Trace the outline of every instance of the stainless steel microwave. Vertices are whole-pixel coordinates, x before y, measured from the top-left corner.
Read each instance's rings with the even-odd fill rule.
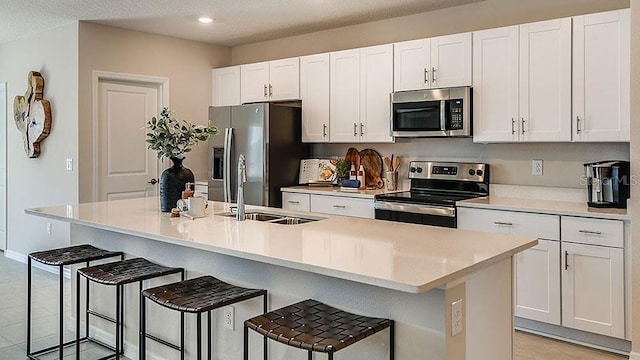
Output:
[[[392,135],[396,137],[468,137],[472,135],[472,110],[472,92],[471,87],[449,88],[411,91],[397,92],[391,94],[392,126]]]

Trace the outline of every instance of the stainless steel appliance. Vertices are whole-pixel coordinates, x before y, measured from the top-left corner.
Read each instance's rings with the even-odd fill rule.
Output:
[[[626,161],[602,161],[584,164],[587,182],[588,198],[588,206],[600,208],[627,208],[627,200],[630,195],[630,164]]]
[[[380,219],[401,222],[457,228],[457,220],[456,201],[489,195],[489,165],[480,163],[424,162],[420,161],[410,161],[408,178],[412,181],[410,191],[377,195],[374,202],[376,219]]]
[[[281,207],[281,187],[297,185],[298,180],[300,160],[309,157],[309,146],[301,142],[301,113],[300,102],[295,103],[258,103],[227,107],[209,107],[209,117],[211,124],[216,126],[220,132],[209,140],[210,157],[209,166],[209,183],[208,192],[210,200],[229,202],[236,202],[238,184],[237,180],[238,158],[240,154],[244,154],[246,161],[246,181],[244,185],[244,200],[246,204]]]
[[[472,135],[472,92],[470,87],[460,87],[456,88],[448,88],[413,91],[397,92],[391,94],[392,124],[392,135],[396,137],[467,137]]]

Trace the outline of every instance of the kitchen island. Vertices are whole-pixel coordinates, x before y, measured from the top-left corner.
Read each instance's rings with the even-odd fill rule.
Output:
[[[343,309],[365,315],[390,318],[396,320],[396,359],[456,360],[469,359],[512,359],[513,326],[512,277],[512,255],[538,244],[536,239],[349,217],[309,213],[291,214],[317,220],[302,224],[288,225],[250,220],[239,222],[228,216],[229,204],[210,201],[206,217],[194,220],[183,217],[174,219],[159,211],[157,197],[31,209],[25,210],[29,214],[71,223],[71,244],[90,243],[106,249],[124,251],[128,257],[140,256],[167,265],[185,267],[188,277],[209,274],[238,285],[262,288],[269,290],[269,308],[273,309],[307,298],[312,298]],[[239,304],[235,308],[235,330],[224,329],[221,313],[214,316],[214,358],[240,359],[242,346],[242,320],[261,312],[260,299]],[[370,359],[388,359],[387,333],[382,332],[338,353],[341,360]],[[179,316],[150,305],[148,328],[173,340],[178,338]],[[137,348],[137,286],[132,286],[126,294],[126,354],[134,355]],[[304,352],[274,343],[269,348],[272,359],[304,358]],[[106,311],[114,307],[111,290],[96,287],[91,298]],[[453,335],[451,303],[462,299],[460,331]],[[175,356],[171,351],[152,343],[148,348],[154,359]],[[194,353],[193,320],[188,317],[187,347],[191,357]],[[112,327],[96,324],[96,336],[112,341]],[[251,359],[261,358],[261,346],[256,335],[252,335]],[[287,214],[280,209],[247,206],[247,212],[256,211]],[[165,280],[149,281],[149,287]]]

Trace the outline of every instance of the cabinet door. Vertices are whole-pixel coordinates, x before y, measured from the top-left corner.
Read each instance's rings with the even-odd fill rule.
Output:
[[[471,86],[472,82],[472,33],[465,33],[433,38],[431,40],[431,86],[436,88],[462,86]]]
[[[305,194],[286,192],[282,191],[282,201],[283,209],[287,210],[298,211],[310,211],[310,194]]]
[[[562,322],[563,326],[624,339],[625,334],[624,313],[624,282],[623,249],[590,245],[562,242],[562,305],[563,309]]]
[[[630,141],[630,82],[630,20],[629,9],[579,16],[573,18],[573,120],[574,124],[573,139],[577,141]]]
[[[360,141],[367,142],[392,142],[391,129],[390,95],[393,90],[393,44],[370,47],[361,49],[360,58],[360,70],[361,74],[360,83],[360,92],[361,98],[359,128]]]
[[[263,62],[261,63],[257,63],[245,65],[241,65],[241,103],[261,102],[268,101],[269,69],[269,62]]]
[[[431,76],[430,69],[430,39],[421,39],[396,43],[393,45],[394,59],[394,91],[399,91],[425,89],[430,87]]]
[[[300,99],[300,80],[299,57],[294,58],[284,59],[269,62],[269,98],[271,101],[290,100],[296,100]]]
[[[360,101],[360,49],[356,49],[330,53],[330,58],[331,62],[330,67],[330,136],[332,142],[352,142],[359,141]]]
[[[302,142],[328,142],[330,139],[329,134],[330,110],[330,57],[327,52],[326,54],[313,55],[300,58],[301,74],[300,82],[301,86],[302,112]]]
[[[571,141],[571,18],[567,18],[520,25],[520,40],[519,115],[520,141]]]
[[[241,101],[240,82],[240,66],[229,67],[214,69],[212,70],[213,92],[212,106],[231,106],[240,105]]]
[[[473,75],[474,117],[473,132],[474,142],[510,142],[518,140],[518,37],[519,31],[517,26],[486,30],[473,33]]]
[[[516,273],[515,284],[515,315],[521,317],[553,324],[560,325],[561,316],[560,305],[560,242],[540,239],[539,244],[516,255],[514,268]]]
[[[317,212],[329,214],[343,215],[374,219],[374,206],[373,199],[352,198],[336,196],[316,195],[311,195],[311,199],[310,208],[312,212]]]

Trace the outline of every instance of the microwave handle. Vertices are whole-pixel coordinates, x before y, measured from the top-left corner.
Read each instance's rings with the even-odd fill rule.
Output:
[[[446,108],[446,100],[441,100],[440,103],[440,126],[442,131],[446,131],[447,130],[447,126],[446,122],[447,114],[445,114]]]

